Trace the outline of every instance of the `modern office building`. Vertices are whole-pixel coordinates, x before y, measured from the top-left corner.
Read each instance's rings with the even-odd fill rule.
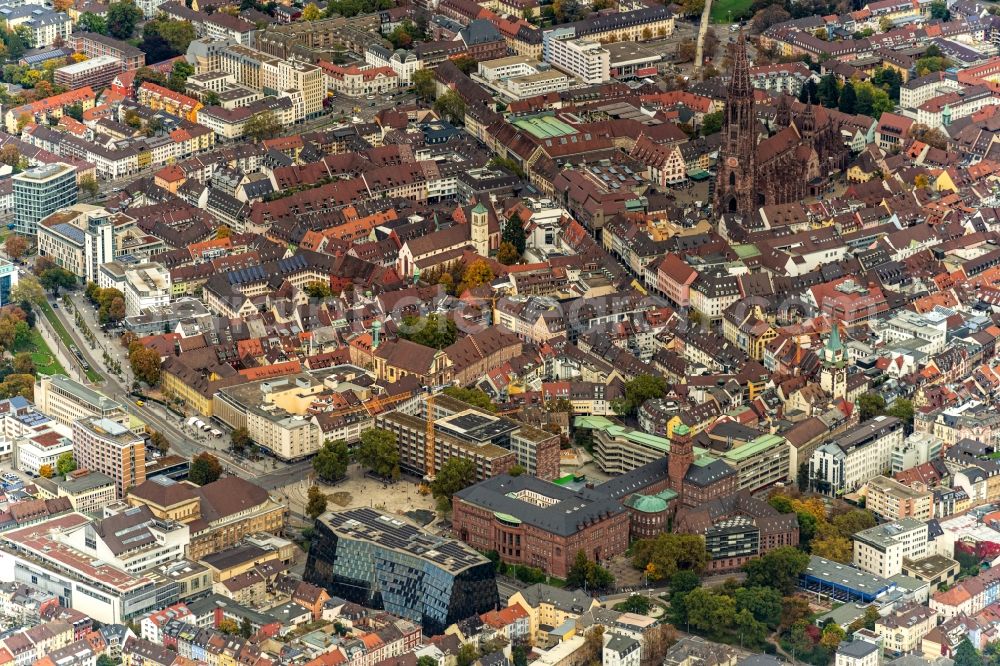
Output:
[[[318,519],[305,568],[304,579],[327,589],[331,594],[368,607],[379,608],[421,624],[426,635],[439,634],[452,623],[496,609],[499,602],[493,562],[459,541],[432,535],[405,521],[368,508],[358,508],[325,514]]]
[[[477,468],[477,478],[484,479],[507,472],[514,464],[519,464],[531,475],[550,480],[559,477],[560,444],[559,436],[511,419],[486,412],[446,395],[440,394],[435,397],[433,418],[435,443],[433,468],[436,472],[449,457],[461,457],[473,460]],[[423,399],[417,407],[419,415],[395,411],[379,414],[376,418],[376,426],[396,433],[400,456],[400,466],[406,470],[419,475],[426,473],[427,402]]]
[[[12,177],[15,208],[14,231],[25,236],[35,236],[38,222],[58,210],[75,204],[77,200],[77,185],[75,168],[67,164],[57,162],[34,167]]]
[[[551,40],[551,55],[549,61],[553,66],[577,78],[587,84],[602,84],[610,78],[610,52],[600,42],[590,39],[575,39]]]
[[[101,472],[115,479],[118,497],[124,497],[129,488],[142,484],[145,480],[145,449],[144,440],[119,423],[106,418],[87,417],[73,421],[73,432],[74,454],[79,467]]]
[[[43,498],[67,497],[74,510],[83,513],[101,513],[105,507],[113,503],[116,499],[116,489],[115,480],[108,476],[99,472],[82,469],[63,476],[57,476],[50,479],[39,477],[35,482]]]
[[[832,561],[813,555],[806,569],[799,577],[800,588],[819,596],[825,596],[841,602],[855,601],[870,602],[897,589],[897,583],[850,565]]]
[[[822,493],[834,496],[854,491],[867,481],[889,470],[891,466],[892,451],[903,443],[904,427],[902,421],[897,418],[888,416],[879,416],[867,422],[856,426],[837,439],[816,449],[809,461],[809,481],[811,486]]]
[[[35,387],[34,398],[38,410],[50,416],[60,423],[68,426],[78,419],[88,417],[107,419],[124,426],[128,425],[129,419],[123,405],[64,375],[58,374],[49,376],[42,376]]]
[[[863,570],[885,578],[890,578],[903,572],[904,559],[919,560],[928,554],[928,524],[922,521],[908,518],[891,523],[876,526],[854,534],[854,565]]]
[[[99,266],[115,259],[114,220],[105,208],[87,204],[77,204],[52,213],[37,223],[38,255],[48,257],[61,267],[69,271],[86,282],[97,282]]]
[[[0,261],[0,307],[10,304],[11,300],[10,295],[12,290],[18,281],[18,272],[16,267],[11,261]]]

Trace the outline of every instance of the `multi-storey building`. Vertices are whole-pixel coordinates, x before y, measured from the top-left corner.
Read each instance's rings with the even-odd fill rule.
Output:
[[[261,71],[261,87],[273,94],[290,91],[301,93],[304,109],[304,117],[309,118],[322,111],[326,90],[323,71],[320,67],[306,63],[267,59],[262,62]]]
[[[146,310],[162,308],[169,305],[172,292],[170,273],[163,265],[155,262],[150,262],[127,267],[124,273],[124,279],[122,287],[125,303],[126,316],[137,316]]]
[[[83,513],[102,513],[105,506],[111,505],[116,499],[116,485],[114,479],[104,474],[83,469],[75,471],[63,477],[57,476],[51,479],[38,478],[36,482],[41,492],[56,497],[67,497],[74,510]]]
[[[124,497],[128,489],[145,482],[145,447],[144,440],[133,433],[124,426],[107,418],[86,417],[73,421],[74,454],[80,467],[104,473],[115,479],[118,496]]]
[[[396,615],[419,623],[426,634],[438,634],[454,622],[495,609],[499,604],[493,563],[463,543],[427,533],[404,520],[366,508],[324,514],[317,522],[304,573],[305,580],[325,588],[332,594],[364,606],[382,608]]]
[[[821,492],[831,495],[854,491],[867,481],[889,470],[893,448],[901,445],[904,435],[903,422],[894,417],[879,416],[853,428],[839,438],[816,449],[809,461],[809,479],[812,486]]]
[[[248,535],[259,533],[280,533],[285,527],[287,508],[274,499],[262,488],[236,476],[228,476],[200,487],[187,483],[179,483],[165,476],[157,476],[130,489],[127,498],[128,503],[134,507],[145,505],[159,518],[182,522],[191,526],[191,535],[186,554],[188,559],[198,560],[207,555],[236,545]]]
[[[898,446],[892,447],[891,472],[895,474],[939,458],[944,444],[941,439],[927,432],[913,432]]]
[[[551,47],[548,62],[557,68],[573,76],[587,84],[598,84],[607,81],[610,77],[610,52],[599,42],[592,39],[583,38],[579,39],[557,39],[550,42]]]
[[[115,259],[114,222],[110,214],[103,208],[86,204],[78,204],[56,212],[39,221],[37,226],[38,252],[40,256],[47,256],[60,266],[86,282],[97,282],[99,266]]]
[[[932,519],[934,510],[933,492],[925,488],[919,489],[908,486],[894,479],[883,476],[872,478],[866,485],[866,508],[885,520],[898,520],[904,518],[913,518],[925,521]]]
[[[539,567],[557,576],[566,576],[579,550],[596,560],[608,559],[624,552],[629,544],[629,515],[618,501],[598,489],[573,490],[526,475],[516,476],[501,475],[487,479],[456,494],[453,499],[453,530],[462,540],[480,550],[496,550],[505,562]]]
[[[25,5],[20,7],[3,6],[0,10],[0,17],[9,28],[22,27],[27,28],[30,33],[30,46],[38,48],[54,45],[58,43],[67,41],[71,35],[73,23],[69,16],[63,12],[56,12],[38,5]]]
[[[75,204],[77,200],[77,184],[75,168],[67,164],[58,162],[34,167],[12,177],[15,203],[15,231],[23,235],[32,236],[36,234],[38,222],[58,210]]]
[[[904,559],[919,559],[927,555],[928,539],[928,527],[926,522],[910,518],[906,518],[895,522],[879,525],[854,534],[854,566],[884,578],[890,578],[902,572]]]
[[[82,384],[63,375],[57,374],[49,376],[42,376],[36,385],[34,395],[37,408],[57,421],[68,426],[78,419],[90,417],[111,420],[125,427],[129,422],[129,417],[122,404],[107,397]]]
[[[923,604],[909,603],[895,608],[888,616],[882,617],[875,622],[875,632],[882,642],[882,648],[887,654],[900,655],[915,653],[921,650],[923,637],[933,628],[937,625],[937,612]]]
[[[406,469],[422,475],[427,471],[426,454],[427,419],[433,417],[434,451],[433,469],[437,471],[450,456],[468,457],[476,462],[478,478],[482,479],[508,471],[514,464],[519,464],[530,474],[543,479],[553,479],[559,477],[559,437],[526,424],[479,410],[464,402],[445,395],[436,395],[433,414],[428,416],[426,399],[418,401],[414,409],[419,415],[405,413],[401,410],[377,415],[376,426],[396,432],[400,451],[400,465]]]
[[[97,89],[106,88],[122,70],[122,61],[111,55],[101,55],[84,61],[70,64],[56,69],[54,73],[54,83],[71,90],[87,86]]]
[[[137,96],[139,103],[155,111],[162,110],[172,115],[183,118],[192,122],[197,122],[198,112],[203,106],[200,101],[146,80],[138,89]]]
[[[69,41],[76,50],[82,52],[89,58],[95,58],[103,55],[107,55],[117,58],[121,63],[121,69],[125,71],[137,69],[145,65],[145,53],[140,49],[127,42],[97,33],[87,32],[75,32]]]

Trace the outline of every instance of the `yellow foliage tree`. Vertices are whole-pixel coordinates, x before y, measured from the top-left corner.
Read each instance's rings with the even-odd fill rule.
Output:
[[[53,474],[53,470],[52,465],[46,464],[39,467],[39,476],[46,478],[52,478]]]
[[[303,8],[302,19],[308,21],[314,21],[319,19],[322,15],[321,11],[314,3],[310,3]]]

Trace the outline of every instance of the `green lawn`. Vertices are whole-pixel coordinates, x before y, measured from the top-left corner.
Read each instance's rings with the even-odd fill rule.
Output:
[[[28,343],[16,349],[15,352],[30,352],[33,361],[38,374],[46,375],[61,374],[66,374],[66,372],[54,355],[49,347],[37,329],[33,329]]]
[[[752,4],[752,0],[714,0],[711,9],[711,19],[713,23],[728,23],[740,19],[745,12],[748,12]],[[720,39],[725,39],[720,36]]]
[[[46,301],[41,304],[40,308],[62,342],[68,350],[75,344],[73,340],[59,318],[55,314],[50,304]],[[86,375],[91,382],[98,383],[104,380],[92,367],[91,369],[86,370]]]

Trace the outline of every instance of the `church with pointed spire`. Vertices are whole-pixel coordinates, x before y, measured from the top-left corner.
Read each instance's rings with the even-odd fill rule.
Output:
[[[846,349],[840,339],[839,324],[833,320],[830,336],[820,353],[821,368],[820,377],[820,387],[835,399],[846,399],[847,393],[847,364]]]
[[[790,203],[821,194],[826,188],[831,175],[846,168],[850,153],[841,135],[838,112],[808,104],[802,104],[785,96],[778,99],[772,122],[766,125],[759,121],[754,88],[751,84],[745,34],[741,31],[732,47],[732,73],[728,83],[726,105],[723,113],[722,140],[717,165],[714,203],[716,214],[733,214],[749,220],[761,206]]]

